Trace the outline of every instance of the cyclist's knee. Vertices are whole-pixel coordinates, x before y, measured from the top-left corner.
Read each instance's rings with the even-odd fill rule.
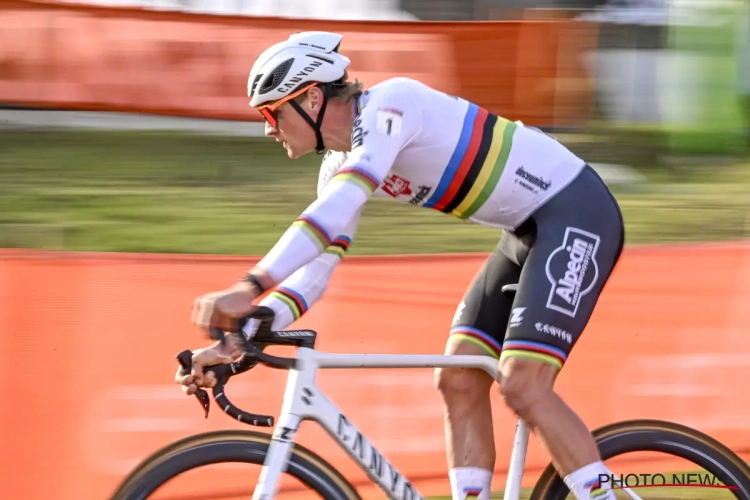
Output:
[[[502,359],[499,364],[500,378],[500,392],[506,404],[516,413],[520,415],[533,411],[534,407],[554,395],[553,386],[559,370],[557,366],[539,361],[525,358],[518,358],[513,357]]]
[[[463,401],[480,399],[489,396],[489,390],[492,384],[493,380],[487,373],[479,369],[455,368],[440,368],[435,371],[436,387],[447,401],[458,399]],[[467,355],[488,355],[481,347],[468,342],[457,341],[449,342],[446,349],[446,354]]]

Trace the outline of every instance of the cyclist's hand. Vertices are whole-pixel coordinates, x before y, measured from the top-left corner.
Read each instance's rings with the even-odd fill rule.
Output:
[[[231,363],[242,355],[242,349],[239,340],[233,335],[226,335],[226,346],[222,347],[218,342],[211,346],[193,351],[192,360],[192,373],[183,375],[181,366],[177,371],[175,377],[175,381],[182,386],[183,392],[188,395],[193,395],[198,388],[213,388],[217,381],[213,372],[203,373],[203,367]]]
[[[191,321],[208,332],[209,327],[214,327],[230,332],[238,332],[239,328],[238,321],[252,313],[255,308],[252,302],[258,296],[258,290],[253,284],[243,281],[226,290],[211,293],[198,297],[194,303]]]

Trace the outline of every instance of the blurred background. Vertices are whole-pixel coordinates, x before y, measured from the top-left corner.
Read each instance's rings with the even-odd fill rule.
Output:
[[[735,0],[402,0],[333,0],[312,2],[284,0],[90,1],[96,10],[68,2],[0,2],[5,23],[0,34],[0,147],[3,180],[0,246],[69,250],[144,251],[262,254],[275,240],[282,225],[306,206],[313,194],[319,159],[311,156],[294,163],[262,136],[260,118],[245,103],[246,73],[255,56],[271,41],[284,39],[291,29],[338,29],[346,34],[344,47],[353,61],[352,74],[368,86],[396,74],[405,74],[474,100],[492,111],[550,131],[604,174],[624,206],[630,243],[744,239],[748,229],[750,171],[745,166],[750,124],[750,15],[747,2]],[[494,230],[469,226],[442,216],[374,200],[353,254],[486,251],[498,237]],[[465,232],[465,238],[443,238],[442,229]],[[82,196],[80,182],[100,191]],[[392,219],[409,213],[417,225]],[[230,232],[233,238],[209,238]],[[253,230],[236,232],[237,224]]]
[[[716,435],[739,453],[750,452],[747,399],[741,391],[748,381],[750,277],[750,5],[744,0],[117,0],[61,1],[0,0],[0,351],[8,373],[29,373],[23,405],[0,407],[0,433],[17,455],[38,465],[32,473],[14,461],[2,464],[0,475],[29,480],[0,498],[49,498],[49,484],[56,484],[54,498],[104,498],[137,462],[170,441],[202,430],[236,425],[219,414],[204,422],[192,401],[185,402],[171,382],[174,352],[203,342],[187,322],[193,297],[229,284],[274,244],[292,220],[314,199],[320,160],[315,154],[292,162],[275,142],[264,138],[260,115],[247,106],[246,77],[261,50],[297,31],[322,29],[345,34],[341,50],[352,59],[351,76],[369,86],[395,75],[408,76],[471,100],[504,117],[542,128],[589,162],[605,178],[623,208],[627,237],[624,261],[576,359],[560,389],[586,407],[584,391],[599,390],[597,409],[581,410],[590,425],[603,425],[630,413],[616,402],[626,399],[633,418],[651,416],[684,422]],[[442,351],[445,328],[467,283],[500,236],[498,230],[466,224],[438,213],[373,199],[349,254],[362,259],[344,263],[325,299],[300,324],[321,330],[321,348],[365,352]],[[392,441],[395,462],[426,481],[441,477],[444,467],[439,402],[426,372],[418,378],[361,378],[362,384],[377,384],[379,397],[360,401],[330,376],[332,397],[347,398],[375,444]],[[237,389],[244,399],[276,411],[284,378],[267,373],[264,396],[248,384]],[[398,412],[412,407],[412,430],[390,429],[371,416],[380,411]],[[373,303],[400,303],[390,316],[430,341],[406,341]],[[439,309],[399,291],[405,286],[432,295]],[[580,384],[592,362],[598,369],[596,387]],[[503,413],[508,433],[498,437],[498,446],[510,446],[512,417]],[[407,396],[391,392],[404,383],[424,384]],[[441,254],[432,260],[400,260],[404,254]],[[548,457],[532,450],[532,474]],[[505,451],[498,451],[498,475],[506,469]],[[70,392],[47,389],[51,376]],[[24,363],[42,360],[30,373]],[[429,436],[413,437],[418,430],[431,429]],[[162,332],[156,341],[143,333]],[[364,329],[361,317],[374,318]],[[141,368],[132,373],[134,356]]]

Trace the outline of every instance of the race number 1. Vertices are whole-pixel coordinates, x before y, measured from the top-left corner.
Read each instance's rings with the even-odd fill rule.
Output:
[[[379,109],[377,112],[377,129],[379,133],[390,136],[397,136],[401,134],[402,117],[402,113],[397,110],[388,108],[390,109]]]

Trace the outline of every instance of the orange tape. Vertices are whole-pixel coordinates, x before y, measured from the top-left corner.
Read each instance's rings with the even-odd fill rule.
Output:
[[[4,403],[0,406],[3,452],[0,459],[4,498],[45,498],[54,484],[57,499],[104,498],[136,463],[158,448],[180,438],[202,431],[244,427],[217,411],[204,421],[195,400],[183,396],[173,380],[176,352],[205,344],[188,320],[194,297],[232,282],[256,259],[214,257],[47,253],[16,251],[0,252],[0,364]],[[704,430],[737,451],[750,451],[750,403],[743,392],[748,384],[750,271],[750,244],[627,249],[587,329],[559,377],[558,391],[591,428],[624,419],[653,418],[672,420]],[[324,298],[293,326],[318,330],[320,350],[362,353],[442,353],[450,320],[463,291],[486,256],[347,258],[336,273]],[[426,494],[448,493],[441,404],[430,370],[333,370],[320,373],[319,384],[384,454]],[[250,411],[278,415],[286,373],[260,367],[227,386],[233,401]],[[202,488],[208,492],[247,491],[251,486],[246,469],[227,467],[207,476],[198,474],[181,480],[169,491],[179,499]],[[302,426],[299,440],[329,460],[356,484],[366,484],[366,477],[312,422]],[[514,418],[494,391],[498,475],[494,487],[500,488],[512,445]],[[528,456],[528,484],[548,462],[548,457],[533,435]],[[366,495],[381,493],[366,487]]]

